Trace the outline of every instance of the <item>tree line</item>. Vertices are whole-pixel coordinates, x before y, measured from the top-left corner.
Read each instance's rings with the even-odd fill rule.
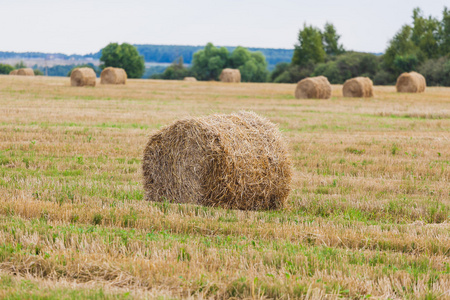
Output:
[[[197,51],[193,56],[192,63],[192,67],[188,68],[184,66],[182,58],[177,60],[162,73],[151,76],[154,79],[182,79],[189,76],[195,77],[199,80],[218,80],[221,72],[224,68],[230,68],[239,69],[241,73],[241,80],[244,82],[266,82],[269,75],[267,68],[267,63],[264,55],[260,52],[252,52],[243,47],[236,47],[231,53],[226,47],[217,48],[212,43],[208,43],[203,50]]]
[[[204,46],[189,46],[167,45],[135,45],[140,54],[143,56],[146,62],[171,63],[179,60],[180,56],[185,64],[192,64],[193,60],[193,55],[198,51],[204,49]],[[265,57],[268,64],[269,68],[274,66],[278,63],[283,62],[290,61],[293,51],[294,50],[288,49],[253,48],[251,47],[247,49],[252,52],[261,52]],[[234,47],[224,46],[229,52],[233,52],[238,47]]]
[[[177,60],[181,57],[185,63],[191,65],[194,53],[204,48],[204,46],[161,45],[150,45],[134,44],[140,54],[144,57],[145,62],[161,64],[169,64]],[[58,53],[27,52],[23,53],[9,52],[4,52],[0,51],[0,58],[5,59],[13,59],[17,58],[22,59],[45,59],[50,60],[54,59],[73,60],[81,60],[92,59],[99,60],[102,55],[102,50],[97,52],[84,55],[69,55]],[[260,51],[266,58],[269,70],[273,69],[277,63],[290,61],[292,57],[293,49],[250,48],[249,48],[250,51]],[[236,47],[225,46],[228,51],[232,52]]]
[[[267,63],[262,53],[252,52],[242,47],[238,47],[230,53],[226,48],[216,48],[210,43],[203,49],[193,54],[192,64],[190,68],[183,65],[183,59],[178,59],[162,73],[153,75],[152,78],[169,79],[181,79],[186,76],[194,76],[200,80],[217,80],[220,70],[227,67],[236,68],[241,71],[243,81],[286,83],[294,83],[306,77],[323,75],[327,77],[331,83],[340,84],[353,77],[362,76],[370,77],[378,85],[386,85],[395,84],[397,78],[402,72],[417,71],[424,75],[429,85],[450,86],[450,11],[445,7],[442,14],[442,20],[431,16],[425,17],[419,8],[413,9],[412,24],[403,26],[390,41],[385,53],[381,55],[351,51],[347,51],[339,41],[340,36],[332,23],[326,23],[323,29],[305,24],[299,32],[291,61],[278,63],[270,74],[266,69]]]
[[[145,74],[151,78],[168,79],[182,79],[188,76],[193,76],[200,80],[218,80],[221,70],[225,68],[240,69],[242,81],[251,82],[295,83],[306,77],[322,75],[326,76],[331,83],[339,84],[352,77],[361,76],[370,77],[376,85],[395,84],[396,79],[401,72],[417,71],[424,75],[428,85],[450,86],[450,12],[445,6],[441,19],[430,16],[426,17],[419,8],[413,9],[412,24],[405,24],[390,41],[385,53],[381,55],[349,51],[339,42],[340,36],[332,23],[326,23],[322,29],[306,24],[299,31],[295,48],[281,53],[272,50],[280,55],[271,56],[271,62],[280,60],[269,73],[267,58],[262,51],[250,51],[255,48],[233,47],[216,47],[209,42],[204,48],[193,46],[167,46],[149,47],[149,45],[136,45],[111,43],[99,52],[90,56],[99,58],[102,63],[99,70],[92,66],[98,73],[103,67],[111,66],[125,68],[129,78],[140,78]],[[170,66],[164,69],[160,65],[150,70],[145,68],[144,62],[153,54],[160,60],[173,59],[173,52],[165,56],[163,52],[171,47],[179,47],[179,55]],[[11,66],[0,64],[0,74],[10,73]],[[291,55],[290,62],[285,61],[287,53]],[[191,66],[184,64],[187,59]]]

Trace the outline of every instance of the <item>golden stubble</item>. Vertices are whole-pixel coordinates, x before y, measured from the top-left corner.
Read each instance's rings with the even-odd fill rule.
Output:
[[[342,98],[342,86],[333,85],[331,100],[297,100],[293,97],[295,84],[226,84],[215,82],[192,82],[145,80],[128,80],[125,86],[71,87],[69,78],[0,76],[0,244],[28,249],[14,252],[0,262],[0,269],[8,273],[33,278],[44,288],[51,282],[62,285],[66,282],[86,288],[94,285],[136,289],[138,298],[162,295],[178,297],[274,297],[335,298],[339,296],[358,298],[369,294],[382,298],[422,297],[428,294],[443,298],[449,297],[450,229],[449,221],[450,191],[450,88],[430,87],[422,94],[399,94],[394,87],[374,87],[374,99]],[[148,137],[162,126],[184,117],[236,112],[240,110],[252,110],[278,124],[287,140],[294,168],[293,190],[285,209],[279,212],[249,212],[207,208],[190,205],[159,204],[143,201],[141,158]],[[431,267],[428,271],[419,272],[421,265]],[[62,256],[70,258],[65,264],[60,261]],[[39,254],[29,252],[39,246]],[[123,235],[131,235],[125,244]],[[147,234],[155,235],[156,239],[148,239]],[[71,226],[80,230],[70,231]]]

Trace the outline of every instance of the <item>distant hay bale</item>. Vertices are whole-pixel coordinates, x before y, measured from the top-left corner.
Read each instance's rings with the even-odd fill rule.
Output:
[[[92,68],[75,68],[71,73],[70,80],[71,78],[71,85],[74,86],[95,86],[96,82],[96,75]]]
[[[416,72],[408,72],[410,73],[405,72],[400,75],[397,80],[396,86],[397,92],[410,93],[420,93],[425,91],[426,85],[426,81],[423,75],[420,74]]]
[[[22,69],[18,69],[16,74],[14,75],[27,76],[35,76],[33,69],[29,68],[20,68]]]
[[[343,88],[343,96],[346,97],[373,97],[373,83],[371,79],[367,77],[354,77],[356,78],[349,79],[344,83]]]
[[[323,76],[316,77],[312,77],[306,78],[298,82],[295,92],[295,97],[298,99],[327,99],[331,98],[331,86],[327,78]]]
[[[186,77],[185,76],[184,81],[195,82],[198,80],[194,77]]]
[[[102,71],[100,76],[101,78],[100,84],[125,84],[127,79],[127,75],[124,69],[120,68],[108,67]]]
[[[241,80],[241,75],[239,70],[237,69],[225,68],[227,69],[223,69],[221,73],[219,78],[221,82],[239,83]]]
[[[11,75],[17,75],[18,71],[17,69],[13,70],[8,74]]]
[[[150,138],[144,151],[143,163],[144,185],[147,201],[172,201],[178,203],[189,203],[230,209],[253,210],[277,209],[283,206],[289,194],[292,174],[290,161],[285,143],[276,125],[252,112],[242,112],[228,115],[219,114],[203,117],[180,120],[164,128]]]

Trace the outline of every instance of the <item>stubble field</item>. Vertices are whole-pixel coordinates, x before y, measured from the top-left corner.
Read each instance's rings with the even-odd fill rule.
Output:
[[[129,80],[126,86],[69,87],[69,78],[0,76],[0,298],[22,299],[27,297],[70,298],[268,298],[376,298],[450,299],[450,88],[428,88],[424,94],[397,94],[394,87],[376,87],[374,99],[341,98],[341,86],[333,86],[332,100],[296,100],[293,96],[294,84],[227,84],[208,82]],[[252,110],[278,124],[288,142],[294,169],[293,189],[286,208],[280,211],[252,212],[144,201],[141,171],[141,156],[148,136],[164,125],[182,117],[234,112],[240,110]]]

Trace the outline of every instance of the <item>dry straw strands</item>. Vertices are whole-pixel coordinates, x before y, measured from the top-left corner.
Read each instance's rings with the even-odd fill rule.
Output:
[[[409,73],[405,72],[400,75],[397,80],[396,87],[397,92],[412,93],[420,93],[425,91],[426,85],[426,81],[423,75],[420,74],[416,72],[411,72]]]
[[[327,99],[331,98],[331,86],[327,78],[323,76],[316,77],[312,77],[306,78],[298,82],[295,92],[295,97],[298,99]]]
[[[70,79],[71,79],[71,85],[74,86],[95,86],[96,82],[96,75],[94,71],[90,68],[77,68],[72,71]]]
[[[276,125],[252,112],[241,112],[228,115],[218,114],[205,117],[184,119],[164,128],[150,138],[144,151],[143,166],[146,199],[152,201],[168,201],[180,203],[189,203],[230,209],[253,210],[277,209],[283,206],[289,194],[292,174],[290,161],[285,143]]]
[[[350,79],[349,79],[344,83],[343,88],[343,96],[346,97],[373,97],[373,83],[371,79],[367,77],[358,77]]]
[[[225,68],[227,69],[223,69],[221,73],[219,78],[221,82],[239,83],[241,80],[241,75],[239,70],[237,69]]]
[[[10,75],[17,75],[18,71],[17,68],[16,70],[12,70],[9,74]]]
[[[20,68],[22,69],[18,69],[16,74],[13,75],[29,76],[35,76],[33,69],[29,68]]]
[[[103,84],[125,84],[127,79],[127,75],[124,69],[120,68],[108,67],[101,72],[101,79],[100,83]]]
[[[196,82],[198,80],[194,77],[186,77],[185,76],[184,81]]]

